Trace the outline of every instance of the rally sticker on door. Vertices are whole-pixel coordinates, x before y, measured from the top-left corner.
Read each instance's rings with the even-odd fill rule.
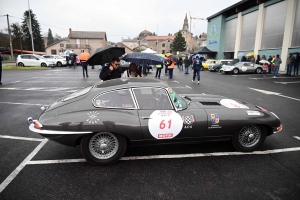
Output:
[[[182,117],[177,113],[171,110],[157,110],[152,113],[148,122],[148,128],[150,133],[154,138],[159,139],[168,139],[176,137],[181,131],[183,126],[183,124]]]

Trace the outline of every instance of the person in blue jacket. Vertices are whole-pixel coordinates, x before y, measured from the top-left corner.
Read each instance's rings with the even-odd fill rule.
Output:
[[[196,58],[193,62],[192,69],[193,73],[193,77],[192,82],[196,81],[195,80],[195,77],[197,73],[198,83],[199,85],[200,81],[200,70],[202,66],[202,62],[199,58],[199,56],[196,56]]]

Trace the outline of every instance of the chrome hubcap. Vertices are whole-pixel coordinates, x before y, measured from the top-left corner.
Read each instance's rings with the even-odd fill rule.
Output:
[[[89,149],[91,153],[95,158],[100,159],[108,159],[115,155],[118,149],[119,145],[117,138],[112,134],[110,133],[105,132],[103,133],[98,133],[93,136],[90,140],[89,145]]]
[[[238,138],[238,139],[240,143],[243,147],[252,147],[257,144],[260,140],[261,136],[260,128],[254,125],[252,126],[244,126],[239,133]]]

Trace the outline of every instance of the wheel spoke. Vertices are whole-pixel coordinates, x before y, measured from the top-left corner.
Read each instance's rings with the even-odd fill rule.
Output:
[[[118,150],[118,148],[119,144],[117,139],[113,134],[109,133],[97,133],[90,139],[89,148],[90,152],[95,158],[100,159],[108,159],[115,155]]]

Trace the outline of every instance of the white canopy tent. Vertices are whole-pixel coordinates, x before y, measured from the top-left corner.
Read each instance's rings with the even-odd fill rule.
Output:
[[[143,51],[141,51],[141,53],[145,53],[156,54],[157,52],[149,48],[148,48]]]

